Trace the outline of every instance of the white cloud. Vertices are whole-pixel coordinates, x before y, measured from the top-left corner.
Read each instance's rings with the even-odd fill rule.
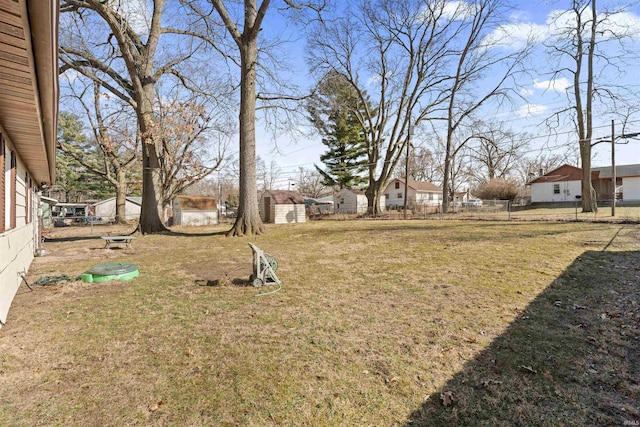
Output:
[[[488,46],[497,46],[510,48],[516,50],[522,49],[532,42],[539,42],[547,38],[548,33],[548,29],[546,25],[541,25],[530,23],[510,23],[498,27],[484,39],[483,43]]]
[[[518,49],[524,48],[528,42],[541,43],[545,41],[565,39],[568,30],[575,27],[575,13],[570,10],[554,10],[548,13],[544,24],[538,24],[530,22],[528,13],[513,12],[509,17],[510,23],[499,26],[490,34],[484,40],[485,45],[507,47]],[[599,25],[598,37],[602,40],[610,40],[620,36],[629,36],[640,39],[640,16],[630,12],[626,11],[606,16],[602,14],[598,15]],[[583,10],[583,21],[591,20],[591,8]],[[589,28],[585,26],[585,36],[588,36]]]
[[[540,81],[534,78],[533,87],[537,89],[548,90],[558,93],[563,93],[571,86],[571,82],[565,78],[556,78],[558,79]]]
[[[471,3],[466,3],[468,2],[457,0],[459,1],[450,1],[446,2],[443,8],[443,17],[449,19],[453,19],[458,20],[467,18],[472,17],[475,13],[475,6]]]
[[[547,111],[548,107],[538,104],[527,104],[516,110],[516,114],[521,117],[530,117],[541,114]]]

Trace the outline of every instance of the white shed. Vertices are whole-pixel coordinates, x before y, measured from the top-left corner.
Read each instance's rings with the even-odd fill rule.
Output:
[[[116,197],[112,197],[98,202],[93,205],[93,215],[97,218],[101,218],[105,221],[113,220],[116,215]],[[126,197],[125,202],[125,220],[135,220],[140,217],[142,200],[142,197]]]
[[[304,200],[301,194],[295,191],[279,190],[267,190],[262,195],[260,199],[259,208],[261,218],[264,223],[273,223],[277,224],[294,223],[304,223],[306,219],[305,207]]]
[[[173,224],[185,226],[201,226],[205,225],[218,224],[218,212],[217,201],[214,197],[200,196],[185,196],[181,195],[174,198],[173,203]]]

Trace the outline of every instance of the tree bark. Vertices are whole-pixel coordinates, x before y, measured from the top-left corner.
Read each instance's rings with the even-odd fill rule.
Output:
[[[126,223],[126,171],[122,168],[117,171],[116,202],[115,222],[119,224]]]
[[[257,45],[259,29],[254,27],[262,20],[257,18],[256,0],[245,0],[245,27],[239,45],[241,60],[241,91],[239,121],[239,138],[240,178],[239,189],[240,197],[237,217],[233,227],[227,232],[227,236],[259,235],[265,232],[264,226],[259,214],[256,175],[256,141],[255,136],[256,102],[256,87]],[[265,0],[261,8],[267,8],[269,1]]]

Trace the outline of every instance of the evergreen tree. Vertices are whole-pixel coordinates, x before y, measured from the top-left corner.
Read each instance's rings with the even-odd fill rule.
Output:
[[[312,98],[307,107],[310,121],[316,128],[322,137],[322,142],[328,149],[320,158],[325,165],[324,169],[316,165],[316,168],[323,178],[323,184],[327,186],[336,187],[340,189],[356,187],[367,181],[362,175],[367,169],[367,140],[366,135],[367,129],[363,127],[361,118],[365,109],[370,107],[361,102],[345,77],[341,73],[329,72],[322,78],[317,87],[316,95]]]

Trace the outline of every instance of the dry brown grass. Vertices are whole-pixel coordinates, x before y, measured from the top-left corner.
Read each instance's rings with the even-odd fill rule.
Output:
[[[212,230],[174,230],[182,234],[137,237],[131,250],[105,250],[97,236],[113,229],[94,227],[94,236],[85,228],[55,230],[54,241],[45,244],[50,254],[36,260],[30,272],[30,282],[41,276],[64,273],[77,276],[92,265],[108,261],[137,263],[142,276],[132,281],[89,284],[74,282],[57,287],[21,288],[0,336],[0,387],[7,392],[0,397],[0,425],[379,425],[604,425],[639,420],[640,337],[638,227],[633,225],[422,221],[322,221],[303,225],[269,227],[268,234],[250,240],[278,259],[282,292],[256,299],[257,289],[245,285],[251,269],[251,253],[246,238],[226,238]],[[455,402],[445,407],[440,396],[450,392]]]

